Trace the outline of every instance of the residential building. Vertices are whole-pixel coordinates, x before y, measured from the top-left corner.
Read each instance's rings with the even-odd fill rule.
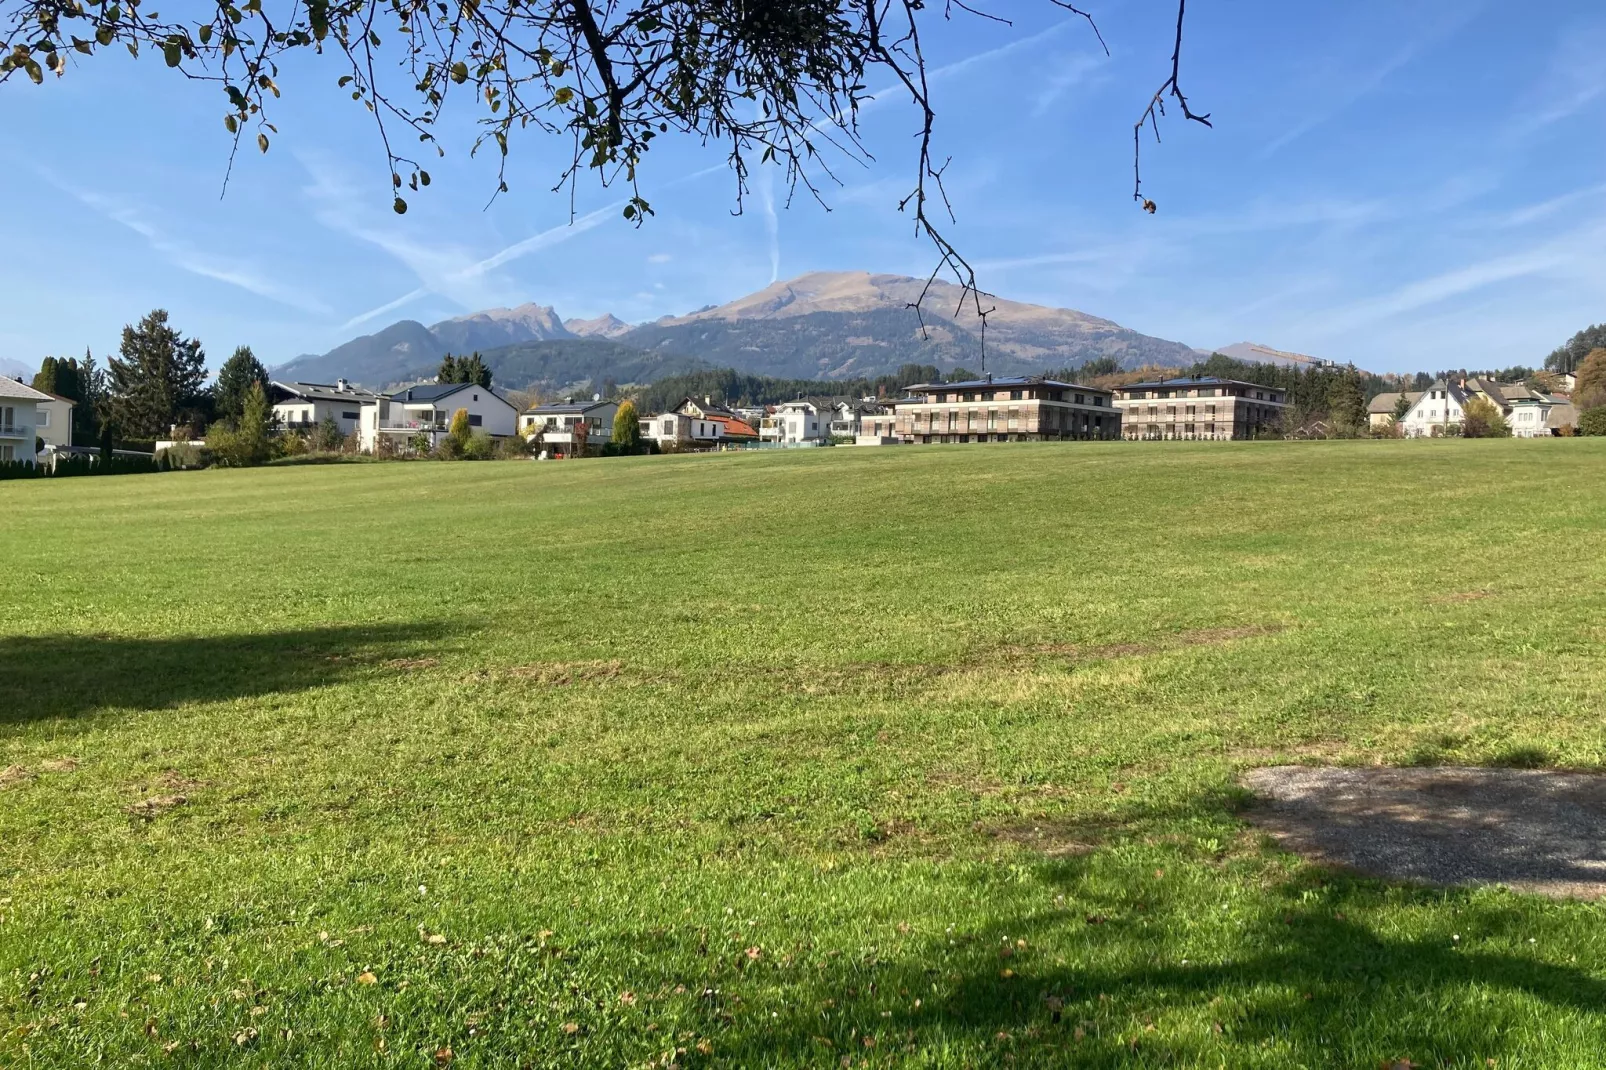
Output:
[[[902,440],[898,435],[896,428],[897,417],[895,409],[889,405],[882,404],[875,407],[880,411],[862,413],[860,418],[858,430],[854,438],[855,445],[867,446],[900,444]],[[917,403],[917,399],[909,399],[910,404]]]
[[[575,401],[571,396],[560,402],[537,405],[525,410],[519,417],[519,432],[527,436],[540,432],[544,448],[566,454],[571,450],[580,428],[584,424],[587,445],[599,447],[611,440],[613,421],[619,409],[619,401],[601,401],[596,395],[590,401]]]
[[[832,423],[838,412],[837,405],[852,399],[832,397],[804,397],[777,404],[770,418],[772,433],[769,437],[782,445],[816,444],[829,441],[832,436]]]
[[[517,408],[492,389],[473,384],[422,384],[381,396],[361,409],[360,440],[363,450],[373,451],[382,438],[404,447],[421,436],[432,449],[450,431],[450,422],[457,408],[466,410],[470,427],[498,438],[516,434],[519,415]]]
[[[644,422],[644,435],[664,447],[685,449],[710,447],[718,444],[725,426],[719,418],[694,416],[677,410],[673,410],[652,417]]]
[[[65,448],[73,446],[73,411],[77,404],[74,400],[42,391],[49,400],[39,402],[37,415],[36,436],[44,441],[46,447]]]
[[[1578,422],[1579,414],[1577,408],[1569,401],[1556,396],[1556,402],[1546,414],[1546,430],[1552,435],[1570,434],[1575,432]]]
[[[689,396],[685,397],[672,411],[699,419],[711,416],[731,417],[739,415],[732,409],[721,403],[713,402],[711,396],[705,395],[700,401]]]
[[[1395,414],[1401,397],[1405,397],[1408,408],[1419,398],[1422,392],[1418,391],[1387,392],[1376,395],[1368,404],[1368,412],[1369,426],[1375,430],[1385,428],[1394,422]]]
[[[0,461],[21,461],[32,464],[36,463],[39,408],[40,402],[50,402],[54,396],[37,390],[16,380],[0,376]]]
[[[374,392],[354,387],[344,378],[333,384],[270,381],[268,392],[275,418],[282,427],[295,431],[309,430],[327,420],[333,420],[344,435],[360,433],[363,406],[375,403],[379,398]]]
[[[1464,410],[1472,396],[1461,384],[1440,379],[1436,381],[1418,398],[1401,422],[1408,437],[1436,437],[1451,433],[1452,424],[1458,428],[1464,418]]]
[[[893,409],[892,436],[904,443],[951,443],[1087,439],[1111,439],[1120,437],[1121,415],[1112,405],[1112,391],[1035,376],[988,377],[969,381],[917,383],[906,386],[906,397],[886,404]],[[879,438],[886,425],[879,415],[870,417],[871,434]]]
[[[876,399],[842,399],[834,402],[829,431],[833,439],[849,438],[857,442],[866,419],[878,415],[889,415],[891,410],[877,400]]]
[[[1166,440],[1220,440],[1249,439],[1278,428],[1288,404],[1284,389],[1208,376],[1167,379],[1131,384],[1117,388],[1113,401],[1121,413],[1121,429],[1127,439]]]

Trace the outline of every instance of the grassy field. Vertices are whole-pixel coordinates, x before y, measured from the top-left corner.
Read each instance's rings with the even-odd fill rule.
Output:
[[[1090,1066],[1606,1066],[1606,909],[1502,891],[1406,887],[1325,872],[1277,850],[1243,822],[1242,770],[1274,762],[1606,765],[1606,440],[1195,444],[1084,444],[820,451],[533,464],[393,464],[34,481],[0,487],[0,1066]]]

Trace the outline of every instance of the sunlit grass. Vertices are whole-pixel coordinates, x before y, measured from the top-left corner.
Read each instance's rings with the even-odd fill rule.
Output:
[[[0,493],[0,1064],[604,1066],[1036,1065],[1295,1066],[1597,1066],[1606,1061],[1606,920],[1598,908],[1500,891],[1407,888],[1320,872],[1262,843],[1241,820],[1240,770],[1277,761],[1606,765],[1606,444],[1562,441],[1019,445],[534,463],[342,466],[11,483]]]

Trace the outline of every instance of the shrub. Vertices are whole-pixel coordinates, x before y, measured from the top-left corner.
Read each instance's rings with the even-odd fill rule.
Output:
[[[213,452],[207,446],[197,446],[187,442],[177,442],[157,456],[160,466],[168,470],[203,469],[214,463]]]
[[[1584,411],[1579,417],[1577,427],[1577,433],[1581,435],[1594,436],[1606,436],[1606,404]]]
[[[1481,397],[1476,397],[1469,400],[1464,410],[1464,421],[1461,426],[1461,435],[1470,438],[1489,438],[1510,437],[1510,430],[1500,410],[1490,401]]]
[[[462,457],[467,460],[490,460],[494,458],[496,451],[495,440],[487,433],[483,431],[475,431],[468,438],[462,449]]]
[[[337,452],[345,446],[347,437],[333,417],[326,416],[308,435],[308,445],[311,450],[318,452]]]

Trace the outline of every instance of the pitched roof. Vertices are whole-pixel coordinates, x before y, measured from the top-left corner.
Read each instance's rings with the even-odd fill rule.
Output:
[[[373,392],[357,388],[349,388],[343,391],[334,384],[272,381],[270,387],[296,398],[312,401],[351,401],[362,402],[375,400],[378,396]]]
[[[64,399],[55,399],[53,395],[37,390],[19,381],[0,375],[0,397],[34,401],[66,400]]]
[[[1576,407],[1570,403],[1559,403],[1549,410],[1546,416],[1545,427],[1552,429],[1558,429],[1562,427],[1576,426],[1578,419],[1578,411]]]
[[[566,401],[533,405],[522,412],[526,415],[573,415],[582,414],[598,408],[618,404],[613,401],[588,401],[582,402]]]
[[[492,388],[481,387],[475,383],[433,383],[421,384],[399,390],[386,396],[388,400],[405,403],[412,402],[416,403],[438,401],[466,389],[480,389],[505,404],[512,405]]]
[[[706,418],[722,425],[725,437],[758,437],[757,431],[745,421],[736,417],[711,416]]]
[[[1403,392],[1386,392],[1377,395],[1368,403],[1368,414],[1392,414],[1395,409]],[[1421,391],[1405,391],[1403,395],[1407,400],[1407,405],[1414,405],[1421,395]]]

